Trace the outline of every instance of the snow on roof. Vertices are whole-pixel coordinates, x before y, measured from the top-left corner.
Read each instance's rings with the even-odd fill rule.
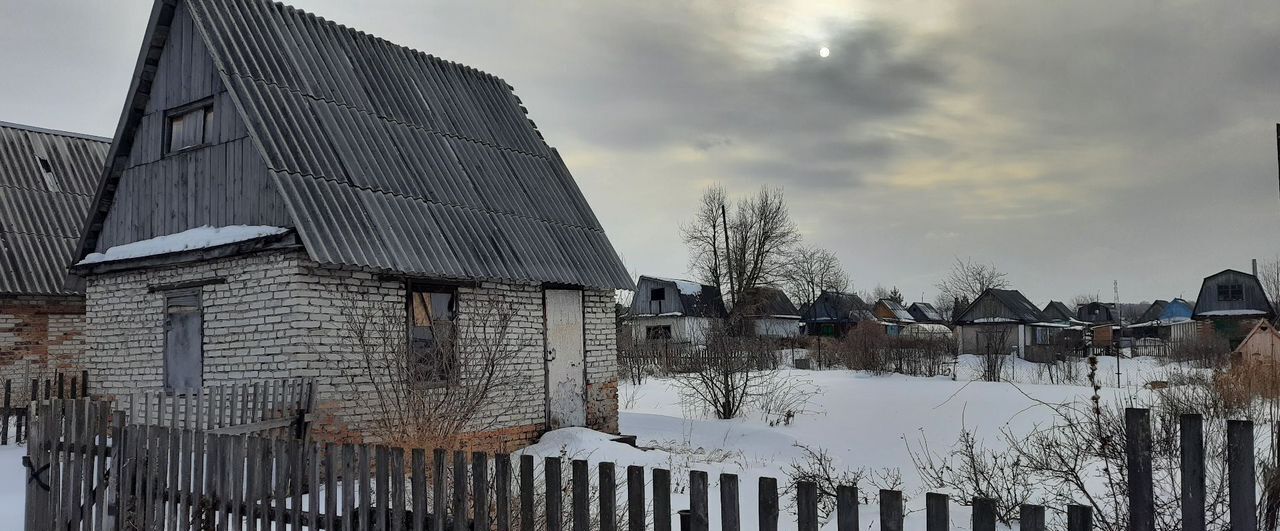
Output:
[[[108,248],[104,253],[91,253],[75,265],[81,265],[124,260],[219,246],[281,234],[291,229],[268,226],[253,226],[237,225],[222,227],[212,227],[208,225],[173,234],[165,235]]]
[[[658,277],[649,277],[656,280],[674,283],[681,294],[686,295],[691,295],[696,296],[701,294],[703,289],[703,285],[697,282],[682,279],[678,279]]]
[[[1216,310],[1200,312],[1198,315],[1203,316],[1239,316],[1266,315],[1265,311],[1253,309],[1228,309],[1226,310]]]

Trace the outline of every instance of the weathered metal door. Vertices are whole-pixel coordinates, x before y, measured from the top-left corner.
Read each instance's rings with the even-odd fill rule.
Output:
[[[549,430],[572,426],[585,426],[586,420],[585,346],[584,339],[582,291],[576,290],[547,289],[545,293],[545,328],[546,332],[547,418]]]
[[[166,298],[164,361],[165,386],[168,391],[185,392],[201,388],[202,382],[202,316],[200,296],[199,292],[189,291],[169,293]]]

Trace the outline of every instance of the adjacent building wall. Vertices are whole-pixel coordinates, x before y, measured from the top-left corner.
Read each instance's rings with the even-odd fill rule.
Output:
[[[87,366],[100,391],[120,396],[134,390],[163,387],[163,287],[203,280],[219,280],[202,287],[204,380],[208,384],[237,382],[262,378],[315,377],[324,410],[333,416],[319,428],[323,439],[351,440],[372,432],[384,411],[378,382],[365,370],[367,358],[352,339],[352,324],[361,315],[386,315],[397,323],[383,333],[402,333],[405,299],[404,282],[359,269],[321,266],[299,251],[275,251],[162,268],[98,275],[88,279]],[[484,283],[458,289],[458,323],[492,300],[509,306],[512,316],[507,340],[518,377],[492,400],[492,407],[475,423],[477,448],[508,450],[532,441],[544,430],[546,417],[543,336],[542,287],[535,284]],[[612,290],[584,291],[585,352],[589,427],[617,433],[617,388],[616,349]]]
[[[80,369],[80,360],[84,350],[83,332],[85,307],[83,299],[77,296],[0,296],[0,381],[13,380],[11,391],[16,399],[30,396],[30,379],[50,377],[55,371],[74,371]]]

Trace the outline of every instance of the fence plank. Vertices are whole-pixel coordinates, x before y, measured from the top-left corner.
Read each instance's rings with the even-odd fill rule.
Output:
[[[374,475],[374,491],[376,500],[374,504],[375,509],[374,528],[380,531],[387,529],[387,522],[389,502],[389,448],[383,445],[378,445],[374,447],[375,456]]]
[[[903,531],[903,516],[904,512],[902,492],[895,490],[881,489],[879,493],[880,529],[883,531]]]
[[[1182,525],[1183,531],[1206,531],[1205,513],[1206,485],[1204,455],[1203,420],[1199,414],[1184,414],[1179,418],[1180,426],[1181,507]]]
[[[563,530],[562,519],[562,483],[561,460],[557,457],[546,457],[544,463],[545,503],[545,509],[546,531],[559,531]]]
[[[488,471],[487,460],[487,455],[482,452],[473,452],[472,457],[472,482],[473,520],[472,529],[488,531],[489,527]]]
[[[424,449],[416,448],[411,451],[411,472],[412,504],[411,502],[412,516],[411,527],[412,531],[426,531],[426,514],[428,505],[426,487],[426,458]]]
[[[571,484],[572,497],[571,501],[572,531],[589,531],[590,523],[589,465],[586,460],[576,459],[571,461],[571,471],[572,475]]]
[[[355,531],[356,502],[355,493],[356,489],[355,454],[354,446],[350,444],[343,444],[342,449],[342,461],[343,465],[342,480],[342,504],[343,510],[342,531]]]
[[[1227,463],[1228,469],[1230,530],[1235,531],[1256,531],[1256,505],[1255,490],[1256,480],[1253,425],[1252,421],[1233,420],[1227,422]]]
[[[975,497],[972,502],[972,531],[994,531],[996,523],[996,508],[995,501],[991,499]]]
[[[494,467],[495,522],[497,531],[511,531],[511,508],[510,504],[511,496],[511,460],[509,454],[497,454],[495,458]]]
[[[1019,527],[1020,531],[1045,531],[1046,527],[1045,516],[1045,507],[1037,505],[1024,504],[1020,506],[1019,519]]]
[[[797,495],[797,526],[800,531],[815,531],[818,529],[817,498],[817,488],[815,483],[808,481],[804,481],[796,483]]]
[[[836,499],[837,505],[837,531],[855,531],[858,527],[858,509],[857,490],[855,486],[849,485],[842,485],[837,487]]]
[[[533,531],[535,527],[534,472],[535,461],[533,455],[521,455],[520,466],[520,527],[521,531]]]
[[[599,518],[599,531],[617,531],[617,506],[616,477],[615,464],[611,462],[602,462],[597,465],[599,498],[598,502]]]
[[[371,459],[371,448],[367,445],[356,445],[356,451],[358,456],[357,475],[360,487],[359,496],[359,505],[356,516],[358,528],[362,531],[370,531],[374,528],[371,525],[372,521],[373,489]],[[276,403],[283,403],[284,381],[278,386],[280,398]]]
[[[468,491],[467,486],[468,482],[466,456],[462,451],[453,451],[452,492],[452,509],[451,514],[454,524],[452,528],[455,531],[467,531],[467,513],[466,508]]]
[[[671,490],[670,473],[667,469],[655,468],[652,472],[654,527],[654,531],[671,531],[671,523],[672,515],[670,501]]]
[[[779,515],[779,499],[776,479],[769,477],[760,477],[758,484],[758,518],[760,531],[777,531]]]
[[[1149,410],[1136,408],[1125,408],[1125,448],[1128,491],[1129,523],[1129,531],[1154,531],[1155,514],[1151,456],[1152,443]]]
[[[629,465],[627,469],[628,521],[628,531],[645,531],[645,514],[644,467],[636,465]]]
[[[391,501],[390,507],[391,511],[390,526],[391,531],[403,531],[405,527],[405,487],[404,452],[403,448],[395,448],[390,451],[390,477],[391,487],[390,491]]]
[[[708,531],[709,525],[708,474],[704,471],[690,470],[689,482],[690,526],[692,531]]]
[[[271,468],[273,472],[273,510],[272,515],[275,531],[286,531],[287,474],[288,460],[287,441],[280,439],[272,439],[273,449],[271,456]]]
[[[183,454],[182,437],[182,431],[171,426],[167,431],[170,449],[170,455],[167,468],[169,472],[169,484],[166,490],[166,495],[169,501],[165,504],[169,507],[167,519],[167,529],[176,529],[180,521],[179,515],[183,505],[180,493],[182,489],[181,478],[182,461],[188,456]],[[240,531],[238,526],[235,531]]]
[[[307,487],[308,498],[307,509],[308,516],[307,521],[310,529],[317,529],[323,527],[324,522],[323,517],[322,506],[324,499],[322,476],[324,457],[324,443],[304,443],[304,450],[309,473]],[[247,414],[243,409],[242,413]]]
[[[433,488],[433,510],[432,527],[433,531],[443,531],[445,527],[446,515],[446,450],[436,448],[433,452],[432,482]]]
[[[1092,531],[1093,527],[1092,520],[1092,507],[1081,505],[1069,505],[1067,512],[1068,526],[1068,531]]]
[[[948,531],[949,527],[949,497],[945,494],[931,492],[926,494],[926,531]]]

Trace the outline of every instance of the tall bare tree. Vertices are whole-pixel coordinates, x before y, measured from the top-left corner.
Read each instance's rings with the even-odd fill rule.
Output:
[[[961,259],[957,257],[950,271],[936,286],[940,292],[939,296],[942,300],[953,299],[958,299],[964,302],[970,302],[974,300],[984,291],[990,288],[1003,289],[1009,286],[1006,274],[1000,271],[992,264],[986,264],[975,262],[970,258]]]
[[[1274,309],[1280,309],[1280,257],[1273,257],[1273,258],[1261,261],[1258,266],[1257,275],[1268,298]]]
[[[742,291],[777,283],[783,279],[790,252],[800,239],[799,233],[790,217],[782,188],[762,188],[753,196],[740,200],[730,212],[727,195],[721,186],[717,185],[705,191],[694,219],[682,228],[684,240],[690,251],[690,266],[702,282],[727,288],[732,301],[734,291]]]
[[[836,255],[828,250],[816,247],[800,246],[792,253],[789,266],[785,269],[783,285],[789,297],[798,307],[810,304],[824,291],[848,291],[850,284],[849,278]]]

